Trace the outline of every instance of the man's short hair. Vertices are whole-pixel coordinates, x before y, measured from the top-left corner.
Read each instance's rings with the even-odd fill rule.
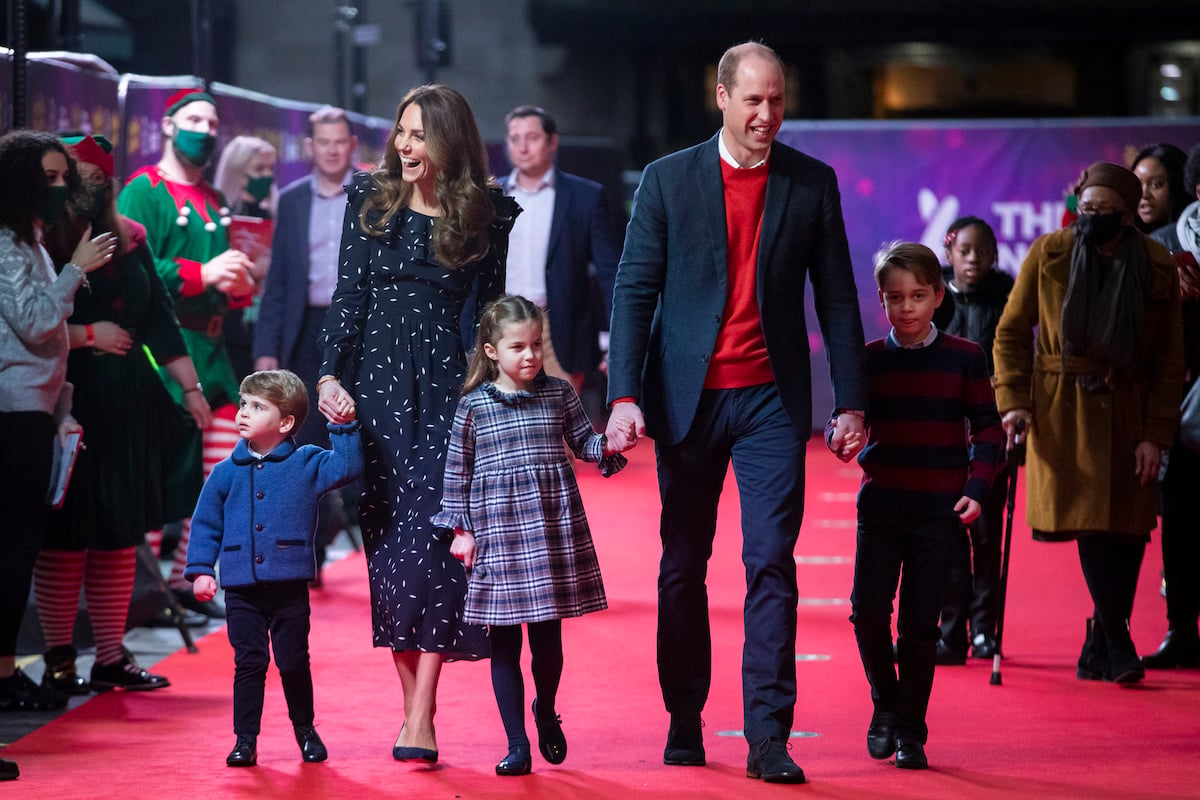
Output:
[[[334,106],[326,105],[319,108],[308,117],[308,135],[310,139],[314,134],[315,126],[319,124],[326,124],[345,123],[348,129],[352,132],[352,127],[345,110]]]
[[[505,115],[505,128],[515,119],[530,117],[537,117],[541,122],[543,130],[548,137],[556,135],[557,131],[557,125],[554,118],[542,108],[531,104],[527,104],[516,107]]]
[[[729,47],[722,56],[718,64],[717,77],[718,84],[723,85],[727,93],[733,90],[736,79],[736,75],[741,59],[748,55],[758,55],[775,61],[782,72],[786,73],[786,68],[781,58],[773,49],[759,41],[748,41]]]
[[[309,402],[307,390],[302,380],[292,371],[279,369],[258,371],[250,374],[243,379],[239,387],[239,393],[253,395],[264,398],[278,406],[283,417],[292,416],[296,419],[291,432],[297,431],[303,423],[309,410]]]
[[[912,274],[918,283],[938,289],[943,288],[943,275],[941,265],[936,255],[925,245],[914,242],[892,242],[884,248],[876,258],[874,275],[878,288],[882,290],[888,272],[894,269],[904,270]]]

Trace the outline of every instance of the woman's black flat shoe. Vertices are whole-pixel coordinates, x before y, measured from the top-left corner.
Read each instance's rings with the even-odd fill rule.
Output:
[[[531,774],[531,756],[528,749],[514,748],[496,765],[495,770],[496,774],[502,776],[517,776]]]

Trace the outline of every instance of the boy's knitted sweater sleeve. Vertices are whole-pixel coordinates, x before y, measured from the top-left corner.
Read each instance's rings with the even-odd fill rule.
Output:
[[[221,549],[225,524],[225,506],[236,470],[231,459],[227,458],[217,464],[204,484],[192,517],[190,538],[187,553],[187,564],[184,575],[190,582],[202,575],[215,576],[215,568]]]
[[[1003,459],[1006,439],[997,407],[989,373],[987,361],[982,349],[976,347],[977,353],[970,361],[964,384],[966,414],[969,426],[968,440],[970,445],[970,468],[964,494],[982,504],[986,499]]]

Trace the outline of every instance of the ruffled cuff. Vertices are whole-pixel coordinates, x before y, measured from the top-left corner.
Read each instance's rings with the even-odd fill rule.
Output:
[[[448,529],[452,533],[457,530],[475,531],[467,513],[446,510],[442,510],[430,518],[431,522],[435,527]]]
[[[610,455],[602,458],[598,463],[598,467],[601,474],[605,478],[610,477],[625,468],[628,462],[626,458],[620,453],[614,453]]]

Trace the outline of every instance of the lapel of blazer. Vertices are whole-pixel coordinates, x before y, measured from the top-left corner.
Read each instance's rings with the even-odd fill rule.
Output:
[[[711,256],[715,273],[718,277],[722,296],[727,291],[728,267],[728,244],[724,198],[724,184],[721,176],[720,155],[717,143],[719,132],[702,147],[695,151],[698,160],[695,171],[696,184],[693,188],[703,209],[702,219],[708,233],[708,245],[705,249]],[[681,200],[686,204],[693,201],[685,195]],[[686,187],[679,188],[686,193]]]
[[[756,273],[756,290],[761,313],[767,274],[791,189],[791,176],[783,167],[778,149],[773,147],[769,165],[764,208],[759,240]]]

